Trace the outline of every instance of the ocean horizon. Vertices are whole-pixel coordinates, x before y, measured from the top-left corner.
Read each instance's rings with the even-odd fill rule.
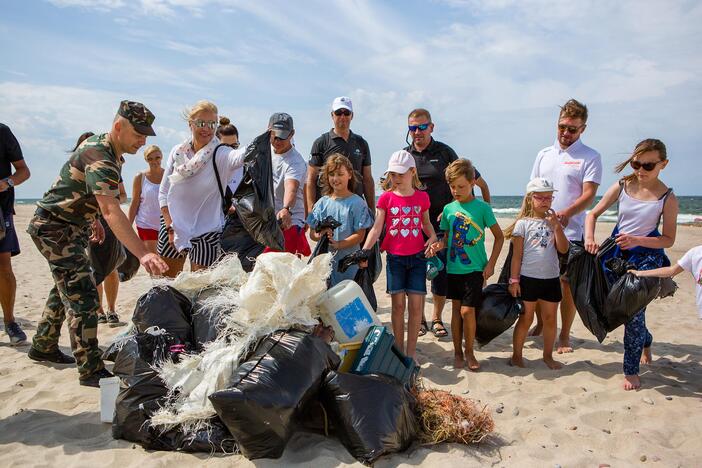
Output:
[[[702,222],[702,196],[677,196],[680,208],[677,220],[679,224],[689,224]],[[519,195],[513,195],[509,196],[492,196],[492,203],[493,211],[497,217],[507,218],[516,216],[520,209],[523,196]],[[617,218],[617,209],[609,209],[599,219],[603,221],[616,222]],[[21,198],[16,200],[17,205],[29,205],[34,204],[40,199],[34,198]],[[602,197],[598,196],[592,206],[594,206]],[[130,199],[125,204],[128,206]]]

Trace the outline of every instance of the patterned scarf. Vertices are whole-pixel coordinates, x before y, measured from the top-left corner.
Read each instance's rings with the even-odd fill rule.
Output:
[[[174,167],[173,172],[169,177],[170,183],[174,185],[194,175],[208,163],[212,157],[215,149],[220,141],[214,136],[211,141],[189,158],[187,157],[193,154],[192,138],[187,140],[176,150],[174,157]]]

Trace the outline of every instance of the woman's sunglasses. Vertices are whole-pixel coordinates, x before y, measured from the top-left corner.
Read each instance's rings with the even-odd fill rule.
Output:
[[[663,161],[651,162],[643,163],[636,161],[632,160],[629,165],[635,170],[642,168],[646,171],[649,172],[655,169],[656,166]]]
[[[199,128],[203,128],[205,127],[213,130],[217,128],[218,124],[217,122],[213,121],[206,121],[198,119],[199,120],[194,120],[190,122],[196,127]]]

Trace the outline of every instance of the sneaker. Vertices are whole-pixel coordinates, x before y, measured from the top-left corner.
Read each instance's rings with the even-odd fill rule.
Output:
[[[102,313],[98,312],[98,318],[97,320],[98,324],[103,324],[107,323],[107,317],[105,313]]]
[[[31,347],[28,353],[28,357],[33,360],[41,362],[51,362],[59,364],[72,364],[76,362],[74,358],[70,356],[65,354],[57,348],[57,349],[52,352],[48,353],[42,352],[37,350],[33,347]]]
[[[100,379],[114,377],[114,375],[106,369],[104,368],[100,370],[89,375],[85,377],[81,377],[79,380],[80,385],[85,386],[95,387],[99,387],[99,383]]]
[[[5,324],[5,330],[10,338],[10,343],[14,346],[20,345],[26,343],[27,339],[26,335],[17,323],[13,321]]]
[[[115,313],[117,312],[108,312],[107,314],[106,321],[109,325],[111,327],[116,327],[120,325],[119,316]]]

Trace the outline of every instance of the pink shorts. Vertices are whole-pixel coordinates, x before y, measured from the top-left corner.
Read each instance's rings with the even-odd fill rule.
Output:
[[[143,228],[137,226],[137,231],[140,239],[144,241],[154,241],[158,240],[158,231],[153,229]]]

